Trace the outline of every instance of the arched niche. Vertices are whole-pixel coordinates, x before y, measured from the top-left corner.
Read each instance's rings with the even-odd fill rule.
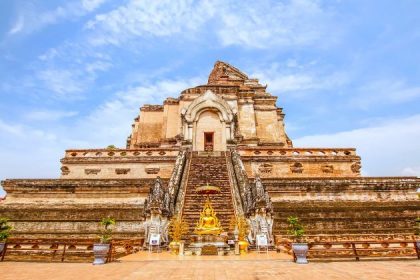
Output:
[[[188,107],[183,109],[182,114],[182,127],[185,141],[186,140],[191,142],[195,151],[200,151],[204,150],[202,138],[204,138],[204,133],[214,132],[215,150],[226,151],[226,143],[234,138],[234,133],[235,127],[234,118],[236,111],[231,109],[228,103],[220,97],[209,90],[202,95],[196,98]],[[218,144],[220,139],[220,145]]]

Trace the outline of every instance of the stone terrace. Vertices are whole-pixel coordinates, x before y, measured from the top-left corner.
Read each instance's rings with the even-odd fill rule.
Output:
[[[410,280],[418,279],[420,272],[420,262],[415,260],[391,261],[343,262],[312,262],[307,265],[297,265],[288,260],[245,260],[197,260],[193,261],[167,260],[124,261],[120,263],[112,263],[101,266],[93,266],[89,264],[63,263],[34,263],[8,262],[0,263],[0,269],[3,280],[21,280],[25,279],[39,280],[56,279],[65,280],[76,279],[80,280],[87,279],[156,279],[216,279],[220,280],[227,279],[255,280],[290,279],[296,280],[303,279],[320,279],[324,280],[335,279],[362,279],[377,280],[381,279]]]

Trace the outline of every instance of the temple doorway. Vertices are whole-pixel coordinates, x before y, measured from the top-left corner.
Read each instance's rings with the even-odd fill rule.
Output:
[[[204,150],[209,152],[214,150],[214,132],[204,132]]]
[[[201,112],[198,116],[198,120],[194,123],[193,130],[193,151],[226,151],[226,127],[225,123],[221,120],[220,113],[215,110],[206,110]]]

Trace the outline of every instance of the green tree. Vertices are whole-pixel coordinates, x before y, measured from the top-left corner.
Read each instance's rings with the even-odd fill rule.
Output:
[[[304,234],[305,234],[304,228],[302,224],[300,222],[298,217],[294,216],[289,216],[287,219],[289,226],[288,234],[292,235],[295,241],[298,242],[302,242]]]
[[[100,222],[101,230],[101,234],[99,235],[101,244],[102,243],[108,243],[111,241],[112,237],[113,226],[117,223],[116,222],[114,218],[106,217],[107,218],[103,218]]]
[[[0,242],[2,242],[6,241],[11,234],[13,227],[8,224],[8,219],[4,218],[0,218]]]

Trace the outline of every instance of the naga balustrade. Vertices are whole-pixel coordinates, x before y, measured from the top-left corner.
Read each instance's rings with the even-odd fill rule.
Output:
[[[420,240],[414,236],[409,239],[403,239],[363,240],[319,241],[307,241],[309,249],[307,259],[324,259],[347,258],[354,258],[357,262],[362,258],[399,258],[416,257],[420,260]],[[285,250],[289,254],[293,255],[295,261],[295,257],[292,251],[292,242],[289,240],[282,240],[277,242],[277,248]]]
[[[93,244],[98,242],[97,240],[89,239],[36,239],[14,238],[8,240],[3,251],[0,256],[0,261],[8,260],[17,261],[47,261],[54,262],[61,261],[88,262],[93,260]],[[136,239],[118,240],[112,240],[109,253],[107,258],[107,262],[111,262],[120,257],[139,251],[143,245],[144,239]]]

